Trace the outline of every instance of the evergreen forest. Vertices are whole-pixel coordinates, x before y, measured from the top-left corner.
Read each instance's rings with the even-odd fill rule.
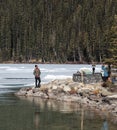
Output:
[[[11,61],[21,63],[39,62],[40,63],[84,63],[99,62],[97,63],[106,62],[110,62],[117,65],[117,0],[0,0],[0,63]]]

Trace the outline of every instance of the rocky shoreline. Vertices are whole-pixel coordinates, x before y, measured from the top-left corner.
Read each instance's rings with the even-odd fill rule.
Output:
[[[17,92],[14,94],[17,96],[35,97],[39,97],[45,99],[51,99],[59,101],[70,102],[72,102],[80,104],[89,108],[92,109],[96,110],[102,113],[108,113],[113,120],[111,120],[115,123],[117,123],[117,93],[116,91],[112,92],[110,91],[106,88],[102,87],[102,82],[90,84],[87,84],[75,82],[71,79],[65,79],[63,80],[56,80],[49,82],[51,83],[43,84],[42,83],[41,88],[27,87],[29,88],[22,88]]]

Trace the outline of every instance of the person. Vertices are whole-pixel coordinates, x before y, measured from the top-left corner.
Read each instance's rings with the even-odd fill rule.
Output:
[[[40,87],[41,80],[40,76],[41,72],[39,68],[38,69],[38,65],[35,65],[35,69],[34,69],[33,73],[35,77],[35,87]]]
[[[92,64],[92,74],[96,73],[95,72],[95,69],[96,65],[94,64]]]
[[[109,62],[108,67],[108,77],[112,76],[111,75],[111,64]]]
[[[102,70],[102,78],[104,82],[106,82],[108,78],[108,66],[106,64],[102,64],[102,68],[101,66]]]

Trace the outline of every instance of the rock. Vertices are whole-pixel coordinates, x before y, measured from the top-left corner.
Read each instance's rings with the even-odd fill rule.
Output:
[[[39,90],[39,88],[32,88],[33,93],[37,93]]]
[[[33,94],[33,90],[30,90],[26,92],[26,96],[32,96]]]
[[[27,92],[26,90],[24,91],[21,90],[17,92],[16,91],[15,95],[20,96],[25,96]]]
[[[117,94],[115,95],[107,96],[107,98],[112,99],[116,99],[117,101]]]
[[[63,91],[67,92],[72,90],[71,89],[69,86],[64,86],[63,89]]]
[[[15,95],[20,96],[25,96],[39,97],[43,99],[52,99],[60,101],[68,102],[72,102],[84,105],[85,106],[95,110],[95,109],[100,111],[107,111],[113,115],[114,116],[116,115],[117,117],[117,94],[116,92],[114,93],[111,92],[107,89],[101,86],[102,83],[90,83],[86,84],[77,82],[73,82],[72,79],[66,79],[64,80],[55,80],[51,82],[46,84],[42,84],[41,87],[42,88],[36,88],[32,87],[28,88],[23,88],[19,90],[19,91],[15,93]]]
[[[57,89],[57,85],[53,85],[52,87],[53,91],[55,89]]]

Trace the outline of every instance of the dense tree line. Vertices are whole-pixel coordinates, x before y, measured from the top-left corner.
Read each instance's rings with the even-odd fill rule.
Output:
[[[83,62],[93,62],[91,61],[101,62],[105,60],[111,61],[115,63],[117,62],[117,0],[0,0],[0,62],[14,60],[12,61],[27,62],[34,60],[41,62],[49,62],[64,63],[69,61],[82,63]]]

